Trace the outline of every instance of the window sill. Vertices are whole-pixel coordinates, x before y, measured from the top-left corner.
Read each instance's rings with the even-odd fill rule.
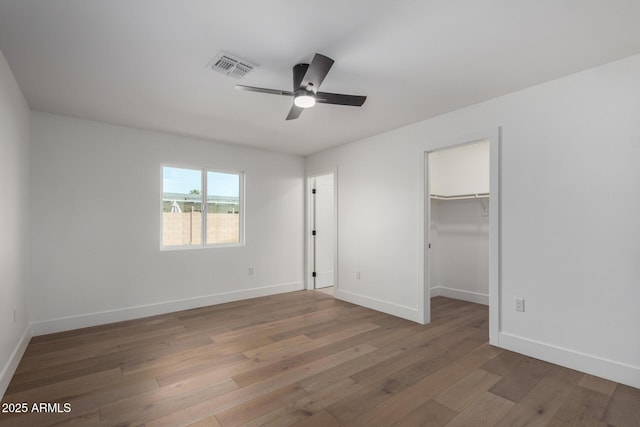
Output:
[[[219,244],[199,245],[191,245],[169,246],[161,246],[159,251],[183,251],[198,250],[209,249],[228,248],[241,247],[246,246],[242,243],[227,243],[223,244]]]

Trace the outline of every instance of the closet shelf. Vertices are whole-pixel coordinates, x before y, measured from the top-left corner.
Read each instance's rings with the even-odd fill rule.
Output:
[[[472,199],[489,198],[490,194],[488,193],[476,193],[474,194],[464,194],[448,196],[439,195],[435,194],[431,194],[431,199],[442,200],[455,200]]]

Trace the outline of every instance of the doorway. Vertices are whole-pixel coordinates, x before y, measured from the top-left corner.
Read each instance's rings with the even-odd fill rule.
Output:
[[[309,254],[308,268],[309,274],[308,289],[316,289],[332,295],[337,284],[336,275],[336,202],[335,173],[326,173],[308,177],[309,201],[309,224],[308,228]]]
[[[418,183],[419,215],[418,221],[419,259],[418,317],[421,323],[429,323],[431,319],[431,295],[441,295],[489,305],[489,342],[493,345],[499,345],[500,305],[500,160],[500,128],[495,128],[436,142],[425,142],[419,145],[418,159],[421,178]],[[468,146],[480,143],[487,144],[488,169],[484,188],[465,190],[464,182],[470,182],[464,175],[474,166],[467,164],[462,166],[445,187],[432,191],[433,173],[438,174],[437,165],[431,164],[431,153]],[[456,260],[449,260],[447,267],[450,273],[444,283],[441,276],[439,282],[433,283],[434,277],[438,277],[438,263],[432,256],[436,245],[442,250],[442,236],[434,229],[444,214],[449,216],[446,222],[448,245],[461,238],[462,234],[477,233],[473,236],[466,236],[472,245],[485,245],[483,256],[468,247],[463,249],[473,257],[466,267],[467,271],[456,270]],[[484,276],[485,288],[476,287],[452,286],[453,281],[463,281],[473,275],[470,269]],[[448,252],[461,253],[449,247]],[[445,161],[444,169],[452,169]],[[461,211],[466,204],[469,210]]]
[[[490,198],[489,177],[490,163],[489,140],[428,152],[429,189],[428,200],[430,215],[430,236],[427,254],[429,269],[430,297],[440,296],[489,306],[489,274]]]

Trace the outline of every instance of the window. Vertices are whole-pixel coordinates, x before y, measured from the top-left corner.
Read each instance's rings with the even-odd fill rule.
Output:
[[[242,241],[242,204],[243,174],[238,172],[227,172],[205,169],[197,169],[163,166],[162,215],[162,247],[199,247],[215,245],[239,245]]]

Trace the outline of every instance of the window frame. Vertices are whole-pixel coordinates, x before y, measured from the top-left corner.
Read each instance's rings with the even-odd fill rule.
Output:
[[[201,249],[220,248],[241,247],[245,246],[245,214],[244,210],[245,204],[245,171],[224,169],[211,167],[199,167],[181,164],[169,163],[162,163],[160,166],[160,235],[159,246],[161,251],[201,250]],[[201,230],[201,243],[197,244],[169,245],[163,245],[164,231],[164,167],[199,171],[201,175]],[[237,175],[239,178],[239,213],[238,242],[234,243],[206,243],[207,229],[207,172],[221,173]]]

